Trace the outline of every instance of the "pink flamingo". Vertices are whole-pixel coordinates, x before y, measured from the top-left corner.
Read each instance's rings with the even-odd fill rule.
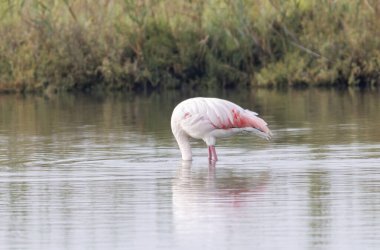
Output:
[[[189,137],[197,139],[202,139],[208,145],[208,156],[210,161],[217,161],[218,159],[215,148],[216,138],[228,137],[241,132],[250,132],[268,140],[271,138],[271,132],[267,126],[267,123],[261,118],[257,117],[257,113],[242,108],[236,104],[229,101],[216,98],[207,98],[197,97],[188,99],[178,104],[173,111],[171,119],[171,128],[179,146],[183,160],[191,160],[192,156],[191,147],[189,141]]]

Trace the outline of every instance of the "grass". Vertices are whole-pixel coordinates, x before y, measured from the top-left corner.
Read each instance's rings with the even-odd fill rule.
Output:
[[[378,86],[380,81],[380,3],[375,0],[343,0],[339,1],[321,0],[203,0],[181,1],[157,0],[102,0],[98,1],[50,0],[16,0],[0,2],[0,91],[64,91],[117,90],[130,91],[162,89],[225,88],[244,88],[252,86],[296,86],[301,85],[354,86],[369,87]]]

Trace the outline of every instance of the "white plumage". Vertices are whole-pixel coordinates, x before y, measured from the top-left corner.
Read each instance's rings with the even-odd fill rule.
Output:
[[[208,147],[209,151],[209,160],[217,160],[215,148],[216,138],[227,137],[242,132],[251,132],[261,137],[269,140],[272,135],[265,121],[257,116],[257,113],[244,109],[237,105],[229,101],[216,98],[208,98],[196,97],[184,101],[178,104],[173,111],[171,119],[171,127],[174,135],[180,148],[183,160],[192,160],[191,147],[189,141],[189,137],[204,140]]]

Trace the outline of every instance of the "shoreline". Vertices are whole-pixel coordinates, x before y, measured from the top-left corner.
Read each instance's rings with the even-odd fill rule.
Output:
[[[111,0],[92,3],[68,1],[43,3],[33,0],[19,4],[7,1],[0,3],[0,9],[3,13],[0,30],[0,92],[58,92],[119,91],[134,92],[173,89],[245,89],[251,87],[271,87],[276,88],[317,86],[376,88],[380,87],[380,18],[380,5],[374,7],[365,1],[355,4],[350,0],[321,2],[317,1],[252,1],[195,0],[190,2],[174,2],[166,0],[150,1],[126,1],[122,2]]]

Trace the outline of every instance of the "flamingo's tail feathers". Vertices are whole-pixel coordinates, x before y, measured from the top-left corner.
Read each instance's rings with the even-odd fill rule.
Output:
[[[260,137],[268,140],[271,139],[272,135],[272,133],[269,129],[266,122],[261,118],[257,116],[257,113],[247,110],[245,110],[247,115],[246,118],[248,121],[249,128],[246,128],[250,131],[248,132],[252,132]]]
[[[258,113],[252,111],[247,109],[245,109],[245,112],[251,115],[252,116],[258,116]]]

